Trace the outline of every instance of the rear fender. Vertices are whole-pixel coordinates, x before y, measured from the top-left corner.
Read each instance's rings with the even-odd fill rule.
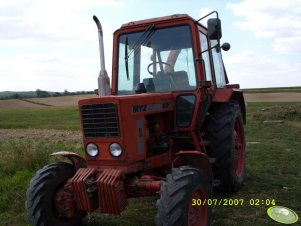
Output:
[[[235,90],[232,95],[231,97],[231,101],[234,102],[238,103],[240,105],[241,111],[243,118],[244,124],[246,124],[246,105],[245,100],[243,94],[244,93],[240,90]]]
[[[238,88],[239,87],[237,84],[237,87],[234,85],[228,85],[227,88],[220,89],[216,89],[214,92],[213,99],[212,101],[215,103],[221,103],[234,102],[240,105],[241,110],[244,122],[245,125],[246,123],[246,106],[242,90]]]
[[[177,156],[173,163],[173,165],[178,165],[176,164],[185,165],[189,165],[194,167],[195,168],[201,169],[204,170],[207,175],[210,182],[212,183],[213,181],[213,177],[212,168],[207,155],[204,154],[199,152],[200,151],[194,151],[188,150],[190,151],[180,151],[176,153],[176,157]]]
[[[49,155],[52,156],[61,156],[69,159],[72,163],[76,169],[77,171],[80,168],[86,168],[87,166],[86,160],[77,154],[72,152],[60,151],[61,152],[56,152]]]

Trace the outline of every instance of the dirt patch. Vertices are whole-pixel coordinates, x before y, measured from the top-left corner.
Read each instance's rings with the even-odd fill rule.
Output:
[[[90,95],[82,95],[66,96],[58,97],[40,98],[34,98],[30,99],[30,100],[41,103],[54,106],[77,106],[79,100],[83,99],[96,98],[97,98],[97,95],[93,94],[88,94]]]
[[[275,121],[290,120],[301,120],[301,104],[293,104],[289,106],[275,106],[267,108],[262,109],[253,113],[253,118],[261,120],[271,120]]]
[[[292,127],[299,129],[301,129],[301,121],[295,121],[287,123]]]
[[[35,104],[23,101],[14,99],[9,99],[11,100],[0,100],[0,109],[24,109],[38,107],[42,108],[47,106],[35,105]]]
[[[27,99],[19,99],[19,100],[27,102],[34,104],[36,104],[44,106],[53,106],[48,104],[32,101]]]
[[[301,100],[301,93],[293,92],[281,92],[277,93],[246,93],[244,94],[246,102],[300,102]]]
[[[16,99],[6,100],[0,100],[0,109],[17,109],[36,108],[48,108],[52,106],[58,107],[63,106],[77,106],[79,100],[84,99],[93,98],[97,98],[97,96],[93,94],[89,94],[91,95],[81,95],[67,96],[59,97],[39,98],[33,98],[20,100]]]
[[[31,129],[0,129],[0,140],[12,139],[33,138],[41,138],[56,139],[60,140],[66,138],[78,139],[82,139],[82,136],[80,131],[76,131],[56,130],[51,130]]]

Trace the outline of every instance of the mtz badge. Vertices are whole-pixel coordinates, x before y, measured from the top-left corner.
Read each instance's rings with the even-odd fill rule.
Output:
[[[147,110],[147,105],[141,105],[137,106],[133,106],[133,111],[132,109],[133,113],[139,112],[143,112]]]
[[[133,106],[132,111],[134,113],[144,112],[148,111],[152,111],[166,109],[170,106],[169,103],[163,103],[161,104],[157,104],[145,105],[141,105]]]

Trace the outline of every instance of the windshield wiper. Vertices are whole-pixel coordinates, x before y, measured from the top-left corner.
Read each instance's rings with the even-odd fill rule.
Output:
[[[128,37],[126,37],[125,46],[125,66],[126,70],[127,80],[129,80],[129,76],[128,65],[128,57],[129,59],[128,52]]]
[[[136,52],[139,48],[142,45],[147,41],[151,38],[150,37],[154,34],[154,29],[155,25],[154,24],[150,24],[139,38],[134,44],[132,49],[129,53],[128,56],[129,58],[132,53],[136,53]]]
[[[149,40],[152,35],[153,35],[155,31],[154,30],[155,25],[154,24],[150,24],[145,30],[141,36],[139,38],[134,44],[133,47],[129,53],[128,52],[128,37],[126,37],[125,50],[125,62],[126,72],[127,80],[129,80],[129,79],[128,60],[132,53],[136,53],[137,51],[140,47],[142,45]],[[150,32],[149,33],[149,34],[146,33]]]

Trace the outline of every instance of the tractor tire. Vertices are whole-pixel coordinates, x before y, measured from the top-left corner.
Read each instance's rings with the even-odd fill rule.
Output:
[[[214,179],[218,182],[215,187],[218,192],[223,193],[229,193],[239,191],[244,182],[245,166],[245,147],[244,124],[241,111],[239,105],[234,103],[226,103],[214,107],[210,112],[210,115],[206,117],[205,126],[205,140],[209,141],[207,148],[208,155],[212,158],[216,158],[216,160],[213,164],[213,171]]]
[[[202,170],[188,166],[181,167],[172,169],[172,174],[167,174],[167,181],[162,183],[160,190],[160,198],[156,203],[158,211],[155,220],[156,226],[209,226],[211,222],[211,208],[207,204],[203,205],[204,200],[207,200],[211,198],[212,188],[211,184],[208,179],[206,174]],[[197,200],[202,201],[200,206]]]
[[[70,178],[75,174],[75,168],[70,164],[62,162],[47,165],[38,171],[31,181],[28,189],[26,195],[26,202],[25,204],[27,212],[28,222],[33,226],[81,226],[83,217],[85,216],[83,212],[78,211],[76,205],[75,201],[71,199],[71,204],[70,199],[66,202],[66,206],[70,205],[70,204],[74,206],[74,214],[70,217],[65,217],[64,214],[59,214],[55,206],[55,199],[56,195],[67,181]]]

